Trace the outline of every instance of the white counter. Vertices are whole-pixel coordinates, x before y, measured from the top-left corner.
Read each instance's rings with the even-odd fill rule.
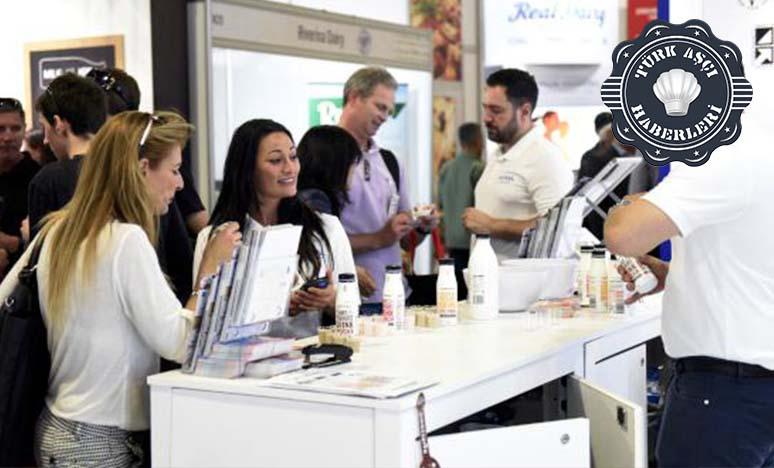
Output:
[[[270,388],[253,379],[215,379],[186,375],[176,371],[150,376],[153,466],[417,466],[416,394],[388,400],[381,400]],[[403,335],[381,338],[353,356],[354,363],[379,373],[422,377],[440,382],[426,390],[428,429],[434,430],[494,404],[569,374],[585,377],[610,356],[622,355],[659,334],[661,296],[656,296],[633,306],[625,317],[588,313],[534,330],[525,325],[525,314],[502,314],[498,320],[478,323],[464,322],[458,326],[432,330],[420,329]],[[600,375],[600,380],[611,380],[611,376]]]

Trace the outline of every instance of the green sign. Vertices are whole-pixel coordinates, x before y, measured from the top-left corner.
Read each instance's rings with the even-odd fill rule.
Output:
[[[309,126],[328,125],[337,125],[342,112],[343,104],[343,99],[340,97],[332,97],[328,98],[310,98],[308,103],[309,107]],[[393,118],[397,117],[405,106],[405,103],[396,103]]]

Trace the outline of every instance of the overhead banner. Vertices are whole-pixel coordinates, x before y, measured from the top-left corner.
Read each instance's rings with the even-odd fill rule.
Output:
[[[511,67],[525,69],[535,75],[540,91],[540,106],[567,106],[602,105],[598,91],[601,84],[610,73],[610,53],[618,42],[619,17],[617,0],[484,0],[485,68],[489,70]]]
[[[430,70],[432,66],[432,52],[429,32],[357,18],[312,11],[307,9],[257,0],[247,2],[238,0],[222,0],[212,3],[211,25],[213,44],[217,46],[268,51],[284,54],[316,57],[358,63],[375,63],[421,70]]]

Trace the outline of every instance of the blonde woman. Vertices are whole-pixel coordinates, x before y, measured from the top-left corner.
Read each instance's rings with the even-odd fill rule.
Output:
[[[158,371],[159,355],[171,360],[182,360],[196,297],[192,296],[183,306],[175,297],[160,268],[154,249],[158,216],[164,212],[183,183],[179,173],[181,151],[193,128],[177,114],[160,112],[155,115],[139,112],[125,112],[110,119],[95,136],[81,171],[74,197],[63,210],[50,214],[33,246],[44,237],[37,273],[40,300],[51,354],[51,368],[46,405],[37,424],[35,450],[40,466],[133,466],[143,463],[143,446],[137,441],[149,427],[147,376]],[[214,273],[219,263],[228,258],[240,239],[237,223],[222,225],[207,245],[199,273],[200,277]],[[16,284],[18,275],[30,254],[30,248],[0,286],[0,300],[6,298]]]

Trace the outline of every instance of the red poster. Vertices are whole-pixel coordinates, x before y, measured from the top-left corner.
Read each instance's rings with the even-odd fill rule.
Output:
[[[628,0],[627,38],[632,39],[638,36],[645,25],[651,21],[657,19],[658,15],[658,0]]]

